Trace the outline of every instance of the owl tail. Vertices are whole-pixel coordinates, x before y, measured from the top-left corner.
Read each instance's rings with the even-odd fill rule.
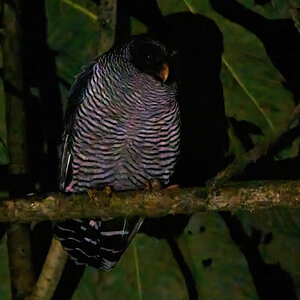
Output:
[[[91,220],[83,219],[71,219],[55,225],[54,230],[54,234],[57,239],[61,241],[63,247],[75,261],[78,265],[86,265],[107,271],[113,269],[132,240],[138,231],[144,219],[136,217],[137,218],[114,218],[107,220],[95,219]]]

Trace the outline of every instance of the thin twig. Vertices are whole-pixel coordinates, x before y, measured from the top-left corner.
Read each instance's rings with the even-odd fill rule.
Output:
[[[220,187],[230,180],[234,176],[242,174],[242,173],[248,164],[255,162],[261,157],[266,155],[272,146],[290,127],[295,121],[299,119],[300,115],[300,103],[295,108],[293,114],[287,118],[285,122],[282,122],[281,126],[274,131],[272,136],[264,138],[261,142],[256,144],[251,150],[245,153],[241,156],[236,158],[233,162],[220,172],[211,180],[207,181],[207,186],[211,188],[212,190]]]

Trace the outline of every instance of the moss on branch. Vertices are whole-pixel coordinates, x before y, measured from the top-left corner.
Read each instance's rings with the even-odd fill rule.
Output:
[[[60,193],[48,195],[47,197],[36,195],[24,199],[10,200],[5,200],[0,203],[0,222],[26,222],[48,220],[59,221],[70,218],[110,217],[139,215],[146,217],[157,217],[169,214],[191,214],[199,211],[220,210],[246,210],[251,211],[271,208],[274,207],[287,207],[296,208],[300,207],[300,181],[254,181],[248,182],[232,183],[227,185],[208,194],[206,189],[202,187],[188,188],[171,188],[163,190],[155,190],[151,192],[142,191],[120,192],[116,192],[109,195],[104,191],[98,191],[92,190],[87,193],[68,195]]]

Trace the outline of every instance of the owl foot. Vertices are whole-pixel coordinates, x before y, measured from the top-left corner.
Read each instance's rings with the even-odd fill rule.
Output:
[[[152,192],[152,191],[156,191],[161,189],[161,185],[159,181],[155,179],[150,179],[152,180],[148,180],[145,187],[145,191]]]
[[[113,191],[111,187],[109,186],[105,186],[104,190],[107,197],[101,197],[101,199],[99,199],[99,191],[95,190],[89,190],[87,191],[89,196],[89,202],[96,206],[101,202],[102,203],[104,202],[108,207],[111,199]]]

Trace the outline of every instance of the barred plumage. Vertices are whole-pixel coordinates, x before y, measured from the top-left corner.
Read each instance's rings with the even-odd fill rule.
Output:
[[[150,180],[156,179],[163,184],[167,184],[174,169],[179,152],[180,134],[180,121],[176,95],[176,83],[171,77],[165,82],[168,70],[172,71],[172,57],[161,43],[144,37],[136,37],[118,47],[112,49],[84,68],[78,76],[70,91],[69,102],[67,110],[63,152],[61,165],[60,188],[64,191],[74,193],[84,191],[90,188],[102,188],[108,185],[117,191],[143,189]],[[141,224],[142,220],[138,218],[124,219],[119,218],[107,220],[70,220],[56,226],[55,233],[69,253],[77,262],[108,270],[114,267]]]

